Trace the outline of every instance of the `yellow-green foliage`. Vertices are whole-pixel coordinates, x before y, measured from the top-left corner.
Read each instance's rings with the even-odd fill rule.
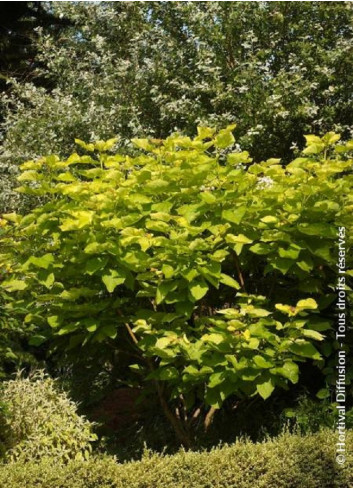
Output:
[[[42,460],[40,464],[30,463],[25,464],[17,463],[0,467],[0,486],[6,487],[228,487],[353,487],[353,432],[347,432],[347,464],[342,468],[335,464],[335,449],[336,435],[328,430],[313,435],[304,436],[285,434],[276,439],[256,444],[249,441],[240,441],[231,446],[214,449],[210,452],[180,452],[173,456],[145,455],[141,461],[118,464],[110,457],[93,458],[88,461],[74,461],[67,465],[59,466],[50,459]]]
[[[64,392],[60,392],[52,379],[48,377],[42,372],[37,372],[29,378],[23,378],[19,376],[14,380],[4,383],[2,394],[2,400],[6,407],[6,444],[9,449],[6,455],[8,461],[34,461],[46,456],[54,457],[57,462],[64,462],[72,459],[81,460],[89,457],[91,450],[91,443],[95,438],[90,423],[77,413],[76,404],[70,401]]]
[[[63,160],[53,155],[23,164],[18,191],[43,198],[46,203],[26,215],[6,214],[2,216],[10,224],[0,241],[5,252],[0,255],[0,264],[10,264],[0,288],[8,297],[8,311],[19,311],[33,336],[30,344],[37,345],[53,339],[70,348],[88,345],[102,353],[97,344],[115,342],[116,348],[133,353],[132,380],[164,382],[167,397],[173,400],[182,395],[188,409],[196,408],[198,401],[218,409],[229,396],[241,397],[259,395],[265,399],[277,388],[298,382],[301,362],[311,360],[321,365],[326,349],[320,346],[331,327],[329,307],[336,281],[336,246],[339,229],[346,229],[347,271],[353,268],[349,252],[352,245],[352,161],[353,141],[338,145],[340,135],[330,132],[322,137],[306,135],[307,145],[301,157],[284,166],[276,157],[255,164],[247,152],[232,152],[235,124],[220,130],[200,126],[194,139],[174,134],[164,140],[133,139],[136,155],[112,154],[116,139],[91,143],[76,140],[84,155],[74,154]],[[136,364],[136,344],[140,354]],[[154,363],[146,362],[146,357],[155,359]]]

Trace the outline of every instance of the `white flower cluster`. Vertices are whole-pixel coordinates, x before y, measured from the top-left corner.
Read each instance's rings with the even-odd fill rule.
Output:
[[[272,178],[265,176],[258,178],[256,187],[259,189],[262,189],[271,188],[274,182]]]

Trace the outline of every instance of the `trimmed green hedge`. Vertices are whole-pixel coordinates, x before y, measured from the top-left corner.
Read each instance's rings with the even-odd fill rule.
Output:
[[[40,464],[32,463],[23,464],[17,463],[0,466],[0,487],[10,487],[177,487],[303,487],[353,487],[353,431],[347,432],[347,460],[344,467],[337,466],[335,462],[335,452],[336,434],[329,431],[323,431],[317,434],[305,436],[285,434],[275,439],[260,443],[253,443],[249,441],[239,441],[231,446],[213,449],[209,452],[180,452],[171,456],[162,456],[155,454],[145,455],[142,460],[121,464],[117,464],[111,456],[93,457],[90,461],[73,462],[60,466],[53,460],[43,460]]]

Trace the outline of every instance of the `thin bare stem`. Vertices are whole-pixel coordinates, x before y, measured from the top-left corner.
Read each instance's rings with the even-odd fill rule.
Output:
[[[240,266],[239,258],[236,252],[234,251],[235,262],[235,266],[237,271],[238,279],[239,277],[239,282],[244,292],[246,292],[245,283],[242,272]]]

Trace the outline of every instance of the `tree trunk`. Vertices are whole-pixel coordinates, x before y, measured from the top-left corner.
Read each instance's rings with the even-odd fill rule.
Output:
[[[180,419],[177,418],[177,417],[170,408],[163,394],[160,384],[156,380],[156,387],[160,403],[164,414],[168,420],[171,424],[175,432],[178,439],[185,448],[189,449],[192,445],[191,439],[184,426]]]

